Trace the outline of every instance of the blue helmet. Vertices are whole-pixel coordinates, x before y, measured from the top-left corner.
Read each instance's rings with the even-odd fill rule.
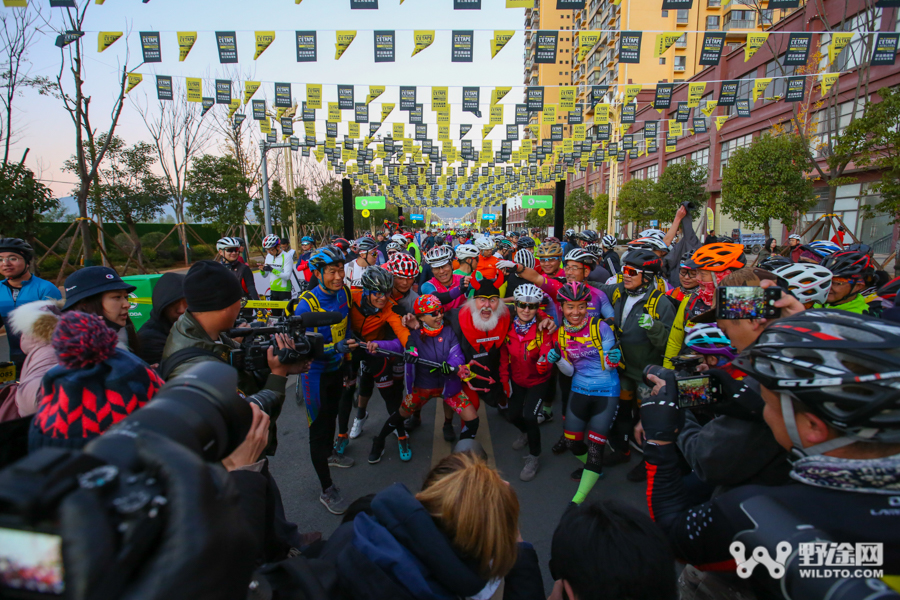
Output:
[[[842,246],[834,242],[826,240],[815,240],[804,246],[804,248],[809,250],[821,258],[825,258],[843,250]]]
[[[342,251],[337,247],[333,245],[328,245],[318,250],[315,254],[311,256],[308,262],[311,268],[317,271],[322,272],[327,265],[345,262],[345,257]]]
[[[301,239],[301,243],[304,244],[314,244],[314,239],[310,236],[303,236]]]

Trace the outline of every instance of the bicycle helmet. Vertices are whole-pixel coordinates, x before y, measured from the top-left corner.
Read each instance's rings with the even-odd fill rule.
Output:
[[[461,261],[470,258],[474,258],[478,257],[480,253],[477,247],[471,244],[460,244],[456,249],[456,254],[457,258]]]
[[[440,267],[452,263],[453,257],[453,250],[446,246],[438,246],[428,251],[425,256],[426,262],[433,268]]]
[[[599,260],[603,253],[602,245],[595,243],[591,244],[587,244],[584,249],[585,250],[596,257]]]
[[[794,264],[790,258],[773,254],[760,261],[757,266],[762,269],[773,272],[778,268]]]
[[[413,305],[413,311],[415,315],[422,315],[431,313],[442,310],[442,305],[439,299],[435,296],[431,294],[425,294],[416,298]]]
[[[838,252],[844,251],[843,250],[842,246],[838,245],[837,243],[825,240],[817,240],[802,246],[802,248],[814,253],[821,258],[824,258]]]
[[[705,355],[714,355],[723,356],[730,360],[735,360],[737,353],[730,340],[719,328],[716,324],[698,324],[688,328],[685,332],[685,345],[692,350]]]
[[[356,240],[355,244],[360,252],[367,252],[373,250],[377,248],[377,242],[373,238],[369,237],[363,237]]]
[[[495,240],[495,245],[497,249],[512,249],[513,245],[512,241],[507,238],[502,236],[498,236]]]
[[[652,228],[641,231],[638,235],[639,238],[649,237],[653,237],[657,238],[661,240],[665,238],[666,233],[656,228]]]
[[[534,269],[535,267],[535,258],[531,251],[526,249],[520,249],[515,253],[514,258],[514,262],[523,266],[527,268]]]
[[[877,295],[883,299],[894,303],[898,290],[900,290],[900,277],[896,277],[877,290]]]
[[[735,362],[735,366],[760,382],[764,387],[780,396],[785,425],[798,454],[820,454],[857,441],[867,441],[893,444],[900,443],[900,395],[896,392],[900,381],[900,326],[890,322],[841,310],[814,309],[774,321],[761,334],[754,344],[747,348]],[[792,398],[797,400],[832,427],[842,432],[845,436],[804,449],[794,419]]]
[[[268,234],[263,240],[262,244],[264,249],[268,249],[273,248],[279,245],[280,241],[278,237],[273,234]]]
[[[849,251],[856,251],[871,257],[873,253],[872,247],[867,244],[861,243],[855,243],[850,245],[847,249]]]
[[[407,241],[408,242],[414,242],[415,240],[415,234],[412,232],[406,232],[402,235]]]
[[[389,254],[393,252],[398,252],[402,251],[402,250],[401,246],[396,242],[392,241],[388,243],[386,247]]]
[[[444,243],[446,239],[446,235],[442,233],[435,235],[435,243],[438,245],[444,244]]]
[[[392,256],[387,263],[387,267],[394,277],[407,278],[413,278],[419,275],[419,266],[414,257],[407,254],[398,252]]]
[[[554,243],[561,244],[560,240],[554,236],[549,236],[544,238],[543,243]]]
[[[537,249],[534,256],[539,259],[548,258],[561,258],[563,253],[561,245],[557,242],[550,242],[544,241]]]
[[[301,244],[313,244],[315,243],[314,239],[310,236],[303,236],[301,239]]]
[[[601,245],[605,248],[612,248],[616,246],[617,239],[613,235],[607,234],[602,237],[601,241]]]
[[[518,286],[513,292],[513,296],[516,302],[539,303],[543,300],[544,294],[540,288],[533,284],[527,283]]]
[[[687,266],[694,252],[688,250],[683,253],[679,262],[679,268],[692,268]]]
[[[217,241],[216,245],[216,249],[220,251],[229,248],[238,248],[240,245],[239,241],[235,238],[231,237],[223,237]]]
[[[404,247],[407,245],[407,241],[405,237],[401,234],[397,233],[397,234],[392,235],[390,239],[395,242],[402,247]]]
[[[576,232],[575,231],[575,230],[570,228],[565,231],[565,236],[568,238],[574,236]]]
[[[846,251],[839,252],[827,257],[822,261],[821,265],[830,271],[836,277],[868,276],[874,273],[874,267],[869,256],[857,251]]]
[[[729,269],[735,269],[743,267],[745,263],[743,253],[744,249],[743,245],[734,243],[715,243],[702,246],[694,252],[691,259],[684,265],[688,268],[719,272]]]
[[[342,252],[347,253],[350,248],[350,243],[347,239],[339,237],[332,241],[332,245],[333,245],[340,249]]]
[[[595,232],[591,230],[587,229],[579,232],[575,235],[576,239],[584,241],[589,244],[597,241],[597,236]]]
[[[516,244],[518,249],[535,249],[535,243],[533,239],[527,236],[521,236]]]
[[[10,252],[19,254],[24,258],[26,263],[30,262],[34,255],[34,251],[31,245],[25,241],[19,238],[2,238],[0,241],[0,252]]]
[[[495,246],[493,240],[486,236],[478,238],[474,241],[474,245],[479,251],[492,250]]]
[[[803,240],[802,239],[800,235],[795,233],[794,234],[790,234],[788,237],[789,240],[793,239],[799,241]]]
[[[584,282],[567,282],[557,291],[557,300],[560,302],[588,302],[591,298],[590,288]]]
[[[339,263],[343,264],[345,261],[345,256],[341,249],[334,245],[328,245],[318,250],[315,254],[311,256],[308,262],[311,269],[322,272],[326,266]]]
[[[638,248],[628,252],[622,259],[622,264],[630,266],[636,269],[658,275],[661,271],[661,261],[660,257],[650,250],[642,248]]]
[[[640,237],[628,243],[627,246],[633,248],[641,248],[655,251],[656,250],[668,251],[668,247],[661,238],[659,238],[652,236]]]
[[[566,262],[571,261],[577,262],[583,265],[591,266],[596,265],[597,257],[584,249],[580,248],[574,248],[567,253],[564,259]]]
[[[803,303],[810,302],[825,303],[831,286],[832,274],[828,269],[820,265],[809,263],[797,263],[783,266],[771,271],[776,275],[784,279],[790,291]]]
[[[379,266],[368,266],[363,272],[360,278],[360,284],[363,290],[370,292],[379,292],[387,294],[391,292],[393,288],[393,274],[389,271]]]

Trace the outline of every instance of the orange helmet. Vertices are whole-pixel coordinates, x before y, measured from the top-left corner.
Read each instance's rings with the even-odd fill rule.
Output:
[[[685,261],[684,266],[689,268],[716,272],[720,272],[729,269],[737,269],[745,266],[744,253],[744,245],[735,243],[715,243],[702,246],[696,250],[689,260]]]

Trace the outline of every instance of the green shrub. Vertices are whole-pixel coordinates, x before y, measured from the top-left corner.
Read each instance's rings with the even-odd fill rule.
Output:
[[[173,259],[178,259],[182,254],[178,240],[179,240],[177,232],[173,232],[157,249],[158,256]],[[146,257],[146,250],[152,250],[165,238],[166,234],[161,232],[150,232],[141,237],[142,246],[145,250]]]
[[[134,244],[132,238],[124,233],[121,233],[114,236],[115,242],[126,252],[130,254],[134,248]]]
[[[146,261],[153,262],[157,260],[158,256],[158,252],[151,247],[142,247],[142,252],[144,257]]]
[[[54,256],[50,256],[41,263],[39,269],[40,273],[49,277],[55,277],[59,270],[62,263],[61,259]]]
[[[213,258],[215,254],[212,248],[205,244],[197,244],[191,246],[192,256],[193,260],[204,260]]]

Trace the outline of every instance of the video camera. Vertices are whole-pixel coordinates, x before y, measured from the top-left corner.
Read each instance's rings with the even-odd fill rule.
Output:
[[[311,312],[296,316],[284,316],[271,326],[265,327],[235,328],[225,332],[229,338],[242,338],[241,347],[231,351],[230,364],[240,371],[263,371],[268,369],[267,351],[271,346],[282,364],[292,364],[308,358],[314,359],[322,357],[324,353],[324,336],[317,332],[308,333],[306,328],[329,326],[339,323],[345,318],[338,312]],[[291,338],[295,344],[295,349],[288,348],[279,349],[272,335],[283,334]]]
[[[136,440],[142,432],[152,432],[173,440],[209,462],[219,461],[231,454],[244,440],[252,424],[251,403],[258,403],[256,395],[243,399],[237,392],[237,371],[223,363],[211,361],[201,363],[164,385],[150,402],[92,441],[81,451],[58,448],[43,448],[0,472],[0,597],[32,598],[62,595],[65,591],[61,536],[57,511],[65,497],[79,489],[96,490],[108,512],[117,522],[121,550],[116,564],[110,564],[110,580],[117,584],[125,583],[158,541],[167,513],[167,491],[153,472],[144,471],[136,451]]]

